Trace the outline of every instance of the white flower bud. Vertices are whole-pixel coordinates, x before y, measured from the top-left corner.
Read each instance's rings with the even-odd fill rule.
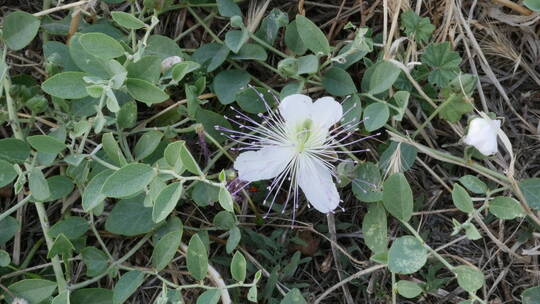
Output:
[[[28,301],[22,298],[14,298],[12,302],[10,303],[13,304],[28,304]]]
[[[467,134],[464,138],[464,143],[468,145],[474,146],[478,151],[487,156],[492,155],[498,152],[497,139],[497,134],[500,129],[501,121],[499,120],[494,120],[487,118],[476,117],[470,121]]]
[[[166,71],[176,64],[182,62],[183,60],[181,57],[177,56],[172,56],[164,59],[161,63],[161,71],[162,73]]]

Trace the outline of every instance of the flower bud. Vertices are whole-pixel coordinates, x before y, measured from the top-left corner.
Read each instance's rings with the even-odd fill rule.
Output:
[[[465,144],[473,146],[481,153],[487,156],[492,155],[498,152],[497,141],[497,134],[500,129],[501,121],[499,120],[493,120],[489,118],[476,117],[470,121],[467,134],[463,140]]]
[[[285,58],[278,63],[278,70],[280,74],[287,77],[289,76],[293,76],[297,75],[298,71],[298,60],[295,58]]]
[[[163,73],[170,69],[173,66],[178,63],[182,62],[183,60],[181,57],[177,56],[172,56],[164,59],[161,63],[161,72]]]

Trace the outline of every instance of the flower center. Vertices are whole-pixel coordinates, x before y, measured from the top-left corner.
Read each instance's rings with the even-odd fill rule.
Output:
[[[299,153],[303,152],[305,149],[309,139],[312,134],[313,128],[313,121],[310,119],[306,119],[306,120],[299,124],[298,125],[296,131],[296,152]]]

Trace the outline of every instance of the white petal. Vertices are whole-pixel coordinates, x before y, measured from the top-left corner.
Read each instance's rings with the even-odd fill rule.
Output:
[[[311,115],[312,120],[321,127],[327,129],[333,125],[340,121],[343,115],[343,110],[341,104],[336,101],[333,97],[327,97],[318,98],[313,104]]]
[[[464,143],[474,146],[478,151],[487,156],[497,153],[498,149],[497,142],[497,132],[499,131],[501,122],[498,120],[494,120],[483,118],[475,118],[470,121],[468,132],[464,139]]]
[[[293,155],[293,150],[288,147],[267,147],[257,151],[250,151],[242,153],[238,156],[234,163],[234,167],[238,172],[238,179],[249,182],[268,179],[275,177],[284,170],[291,159]]]
[[[281,101],[279,105],[279,109],[280,113],[287,123],[293,125],[298,122],[302,122],[310,117],[312,106],[313,105],[311,97],[301,94],[294,94],[286,97]]]
[[[309,156],[301,156],[299,160],[297,175],[297,182],[304,193],[307,199],[313,206],[316,209],[322,213],[327,213],[332,211],[339,205],[339,196],[330,171],[321,161]]]

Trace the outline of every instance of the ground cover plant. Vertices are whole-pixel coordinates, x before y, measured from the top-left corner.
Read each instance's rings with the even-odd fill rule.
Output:
[[[540,203],[540,123],[537,26],[539,1],[368,1],[104,0],[58,1],[3,1],[0,10],[0,300],[6,303],[100,304],[105,303],[462,303],[540,303],[539,251]]]

